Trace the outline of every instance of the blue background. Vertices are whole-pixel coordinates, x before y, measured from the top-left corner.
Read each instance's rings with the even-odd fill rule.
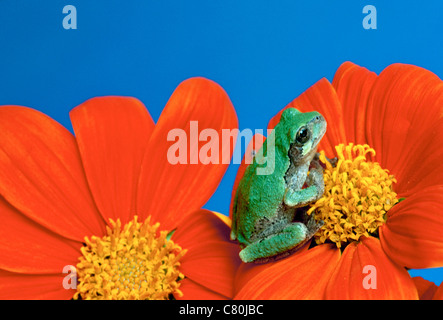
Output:
[[[443,74],[443,1],[357,1],[307,1],[283,0],[275,1],[217,0],[85,1],[36,1],[0,0],[0,104],[26,105],[42,111],[72,130],[68,113],[73,107],[94,96],[109,95],[136,96],[145,104],[156,122],[173,89],[184,79],[194,76],[203,76],[218,82],[228,93],[236,109],[241,129],[265,128],[268,121],[277,111],[322,77],[331,80],[336,70],[342,62],[349,60],[378,73],[390,64],[397,62],[414,64],[431,70],[442,78]],[[217,191],[204,207],[227,214],[229,210],[230,195],[238,166],[231,165]],[[363,7],[370,4],[377,8],[377,30],[366,30],[362,27]],[[61,10],[68,4],[76,6],[78,30],[65,30],[62,25],[64,15]],[[443,268],[410,272],[440,284],[443,279]]]

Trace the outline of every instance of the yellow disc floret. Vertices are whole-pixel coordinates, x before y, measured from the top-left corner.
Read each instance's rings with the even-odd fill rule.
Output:
[[[179,272],[180,258],[187,252],[168,238],[168,231],[159,231],[159,222],[151,226],[149,217],[144,223],[137,222],[137,215],[133,220],[126,224],[122,230],[120,219],[115,222],[111,220],[111,228],[107,226],[107,235],[101,238],[93,236],[89,239],[85,238],[86,245],[81,248],[82,255],[77,265],[78,285],[74,299],[168,299],[173,295],[181,295],[179,280],[185,277]]]
[[[358,241],[360,237],[365,236],[375,235],[381,225],[385,223],[387,211],[398,202],[397,195],[393,190],[393,185],[396,181],[393,175],[389,174],[388,170],[382,169],[378,163],[371,161],[376,151],[367,145],[354,145],[352,143],[346,146],[342,144],[335,147],[337,154],[337,162],[335,168],[326,159],[324,152],[320,152],[320,159],[326,166],[324,173],[325,191],[323,196],[308,210],[308,214],[313,214],[317,221],[321,220],[325,223],[315,236],[316,243],[321,244],[328,240],[336,244],[339,248],[351,241]]]

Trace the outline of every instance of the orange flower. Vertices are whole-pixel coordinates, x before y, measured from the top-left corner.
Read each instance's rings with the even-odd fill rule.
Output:
[[[322,153],[321,159],[339,157],[336,168],[326,162],[325,177],[326,190],[323,197],[311,206],[309,213],[325,223],[312,242],[311,247],[282,260],[263,265],[241,265],[236,282],[236,299],[418,299],[417,290],[406,268],[426,268],[443,266],[443,239],[440,232],[443,227],[443,165],[441,161],[443,150],[440,146],[443,136],[443,83],[435,74],[413,65],[395,64],[388,67],[379,75],[346,61],[337,71],[332,83],[325,79],[319,81],[287,106],[296,108],[303,112],[315,110],[323,114],[328,124],[328,129],[319,146]],[[239,170],[234,187],[233,195],[246,167],[243,163]],[[279,121],[282,110],[269,122],[269,128],[273,128]]]
[[[443,282],[438,286],[434,283],[427,280],[421,277],[413,277],[413,280],[417,288],[420,300],[443,300]]]
[[[167,159],[167,152],[172,143],[167,141],[167,134],[172,129],[180,128],[189,134],[190,120],[198,121],[199,129],[211,128],[220,133],[222,129],[236,129],[238,124],[234,109],[225,91],[214,82],[201,78],[195,78],[184,81],[176,88],[156,125],[140,100],[126,97],[103,97],[90,99],[70,112],[75,135],[42,113],[25,107],[7,106],[0,107],[0,235],[0,299],[58,299],[131,298],[166,299],[171,297],[189,299],[203,299],[230,298],[233,294],[233,274],[239,262],[237,245],[227,242],[229,227],[218,215],[201,208],[215,190],[226,169],[228,164],[171,165]],[[68,287],[77,284],[73,279],[65,278],[76,274],[78,278],[77,291]]]

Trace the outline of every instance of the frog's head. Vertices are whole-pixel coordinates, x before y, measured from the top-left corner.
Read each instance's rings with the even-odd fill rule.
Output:
[[[323,116],[319,113],[315,111],[311,112],[303,113],[294,108],[287,108],[282,114],[281,120],[284,122],[290,143],[290,150],[292,161],[302,161],[308,158],[312,158],[316,153],[318,144],[326,132],[327,123]]]

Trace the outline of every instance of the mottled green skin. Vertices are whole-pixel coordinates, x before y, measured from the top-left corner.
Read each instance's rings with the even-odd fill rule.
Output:
[[[265,260],[269,257],[281,255],[305,241],[308,236],[312,236],[308,227],[304,224],[299,222],[293,223],[295,208],[302,206],[319,198],[322,194],[324,189],[322,171],[321,176],[317,178],[319,186],[313,185],[301,190],[303,185],[306,181],[308,171],[316,152],[317,145],[326,130],[326,123],[323,117],[317,112],[302,113],[293,108],[288,108],[282,114],[281,119],[263,145],[261,151],[255,156],[252,164],[248,166],[242,179],[239,184],[234,200],[231,239],[237,239],[243,249],[240,256],[245,263],[257,260]],[[269,163],[263,163],[262,158],[267,158],[269,148],[272,147],[272,138],[275,138],[275,167],[273,173],[266,175],[257,175],[257,168],[265,168]],[[294,143],[298,130],[304,126],[310,129],[312,139],[299,147]],[[289,187],[287,181],[292,181]],[[290,148],[292,153],[290,158]]]

